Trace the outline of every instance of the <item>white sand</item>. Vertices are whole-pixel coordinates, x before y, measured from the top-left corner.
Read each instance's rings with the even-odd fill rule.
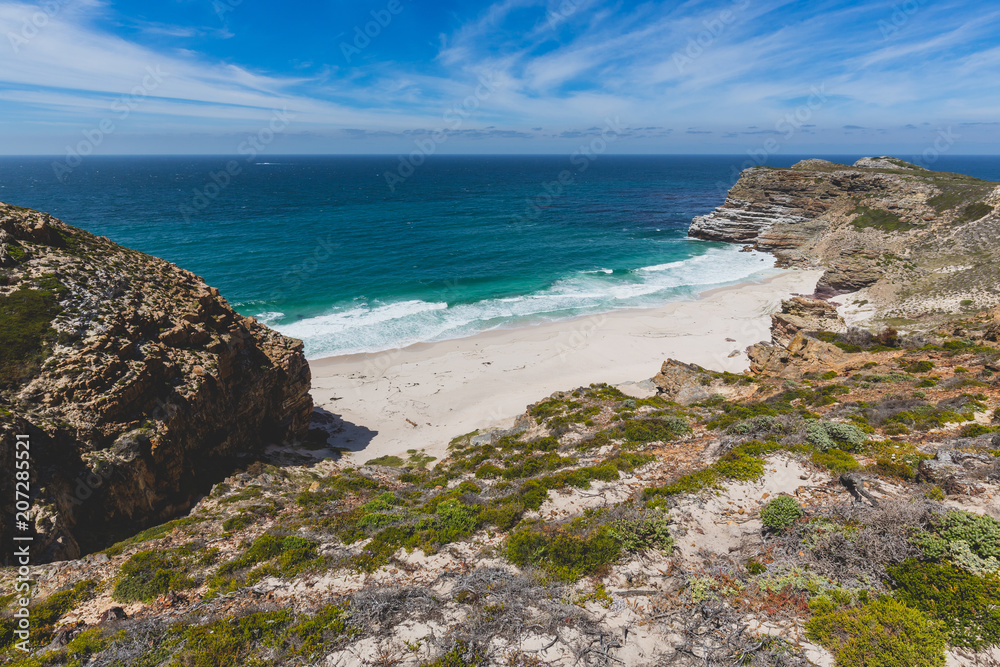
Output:
[[[475,430],[506,426],[529,405],[555,392],[602,381],[612,384],[643,381],[655,375],[666,358],[675,358],[716,370],[742,371],[749,366],[744,348],[769,337],[770,314],[779,308],[781,300],[794,293],[811,294],[822,271],[784,271],[763,281],[716,289],[702,294],[698,300],[675,302],[656,309],[627,310],[511,330],[496,330],[461,339],[415,345],[378,353],[340,356],[311,361],[315,405],[339,417],[335,445],[350,449],[357,464],[385,454],[403,454],[410,449],[423,449],[441,459],[451,438]]]

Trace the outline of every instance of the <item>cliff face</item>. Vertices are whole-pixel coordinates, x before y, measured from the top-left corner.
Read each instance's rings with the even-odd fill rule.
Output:
[[[747,244],[775,254],[784,265],[824,266],[827,270],[817,287],[818,294],[828,296],[870,288],[866,295],[876,308],[895,309],[912,314],[938,309],[956,311],[963,299],[983,308],[1000,302],[995,278],[1000,262],[1000,218],[996,210],[1000,202],[999,184],[957,174],[930,171],[894,158],[865,158],[850,166],[819,160],[805,160],[788,169],[752,168],[745,171],[730,191],[724,204],[708,215],[694,218],[688,234],[699,239]]]
[[[188,506],[213,482],[226,474],[237,457],[259,453],[265,445],[298,439],[305,434],[312,409],[309,369],[299,341],[288,339],[233,311],[221,296],[198,277],[167,262],[118,245],[69,226],[42,213],[0,204],[0,434],[3,470],[13,470],[13,444],[16,433],[31,437],[31,517],[37,534],[33,552],[36,559],[67,558],[102,547],[117,537],[170,517]],[[8,516],[12,516],[13,474],[0,480],[0,490]],[[3,540],[9,539],[10,522],[2,523]]]

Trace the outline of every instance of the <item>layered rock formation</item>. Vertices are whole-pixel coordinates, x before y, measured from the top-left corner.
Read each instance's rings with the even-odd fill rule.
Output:
[[[208,485],[230,471],[234,460],[259,453],[265,445],[303,437],[312,411],[309,370],[300,344],[236,313],[218,293],[198,277],[167,262],[118,245],[69,226],[42,213],[0,203],[0,431],[3,469],[13,470],[13,443],[16,433],[30,435],[33,550],[35,559],[59,559],[101,548],[115,538],[166,519],[189,507]],[[14,494],[12,474],[0,482],[7,517]],[[0,527],[4,541],[9,538],[10,521]]]
[[[694,218],[689,233],[693,238],[747,244],[776,255],[783,266],[819,266],[827,268],[817,287],[817,294],[827,297],[869,288],[866,296],[881,314],[917,314],[935,310],[956,311],[966,299],[983,308],[1000,302],[995,276],[1000,265],[1000,214],[1000,188],[997,184],[958,174],[929,171],[894,158],[865,158],[850,166],[814,159],[800,162],[789,169],[753,168],[744,171],[722,205],[710,214]]]

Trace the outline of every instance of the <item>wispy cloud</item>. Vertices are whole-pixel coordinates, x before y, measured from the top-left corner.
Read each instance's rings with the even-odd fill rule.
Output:
[[[459,138],[549,147],[577,139],[612,116],[629,129],[623,138],[656,139],[660,151],[693,144],[730,147],[786,132],[781,125],[822,88],[824,102],[796,125],[800,133],[832,142],[870,130],[911,142],[926,128],[961,124],[972,132],[991,132],[1000,108],[1000,12],[959,3],[923,3],[901,22],[888,4],[770,0],[693,0],[685,3],[584,0],[506,0],[452,12],[407,2],[382,35],[371,39],[363,63],[347,66],[340,54],[336,36],[321,50],[322,25],[301,50],[288,35],[275,46],[296,57],[276,58],[243,36],[255,25],[266,30],[269,13],[242,2],[233,17],[194,16],[191,3],[167,4],[145,17],[123,16],[111,1],[79,0],[64,3],[30,38],[6,44],[0,69],[0,133],[20,122],[53,127],[86,127],[142,82],[151,66],[164,73],[163,83],[134,110],[129,131],[162,133],[166,127],[180,136],[252,127],[276,108],[286,108],[297,116],[289,134],[299,131],[340,139],[398,141],[445,126],[450,110],[464,109]],[[0,34],[18,36],[38,5],[0,1]],[[491,90],[471,108],[461,107],[485,81]],[[372,18],[363,7],[354,19],[360,27]],[[629,149],[627,139],[615,147]]]

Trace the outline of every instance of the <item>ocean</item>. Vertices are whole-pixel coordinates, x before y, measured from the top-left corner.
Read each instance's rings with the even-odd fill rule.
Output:
[[[0,157],[0,201],[45,211],[71,224],[192,270],[221,291],[235,309],[305,342],[308,358],[385,350],[412,344],[626,308],[649,307],[693,297],[706,289],[765,277],[774,271],[772,257],[685,237],[691,218],[719,206],[747,156],[597,156],[588,161],[562,156],[433,156],[411,170],[401,170],[396,156],[259,156],[253,157],[85,157],[69,169],[53,169],[54,157]],[[942,156],[932,167],[1000,181],[1000,157]],[[789,166],[805,156],[772,156],[769,166]],[[827,157],[848,164],[862,156]]]

